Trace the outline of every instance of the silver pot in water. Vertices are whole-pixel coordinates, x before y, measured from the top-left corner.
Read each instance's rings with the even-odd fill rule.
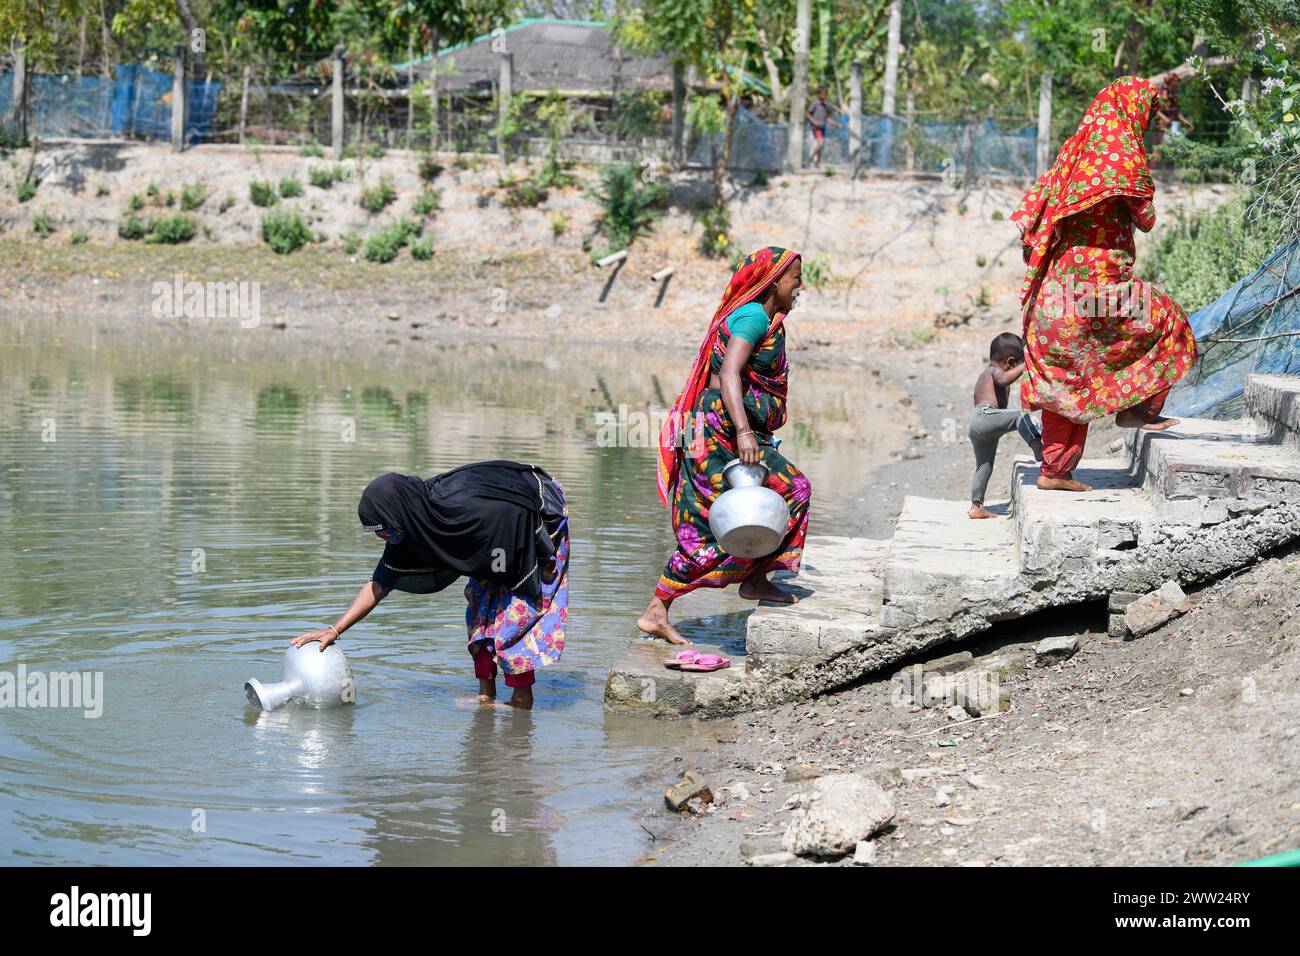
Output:
[[[267,710],[273,710],[291,701],[319,708],[331,707],[346,703],[355,703],[355,683],[347,660],[336,644],[331,644],[322,652],[316,643],[309,643],[300,648],[290,646],[285,652],[284,679],[280,682],[264,684],[255,678],[247,680],[244,690],[249,703]]]
[[[723,478],[728,487],[714,502],[710,509],[708,520],[712,535],[726,553],[739,558],[759,558],[773,553],[786,535],[790,518],[788,506],[781,494],[763,486],[769,471],[763,464],[746,465],[736,458],[723,469]]]

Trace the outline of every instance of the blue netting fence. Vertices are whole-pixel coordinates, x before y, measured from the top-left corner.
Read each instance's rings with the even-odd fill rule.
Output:
[[[30,104],[29,133],[42,138],[101,138],[121,136],[151,139],[169,139],[171,130],[173,79],[171,74],[157,72],[137,65],[117,66],[114,78],[84,76],[79,78],[72,74],[33,74],[28,76]],[[189,80],[186,87],[188,106],[185,133],[187,143],[201,142],[208,137],[222,83]],[[13,73],[0,73],[0,116],[7,116],[12,108]]]
[[[908,170],[965,176],[968,170],[979,176],[1000,175],[1032,180],[1035,176],[1036,128],[1013,124],[1016,128],[1006,128],[993,119],[964,122],[921,120],[910,123],[904,118],[865,114],[862,118],[862,149],[860,167],[866,170]],[[777,172],[784,166],[787,146],[787,126],[783,123],[768,124],[742,108],[738,113],[729,164],[732,169]],[[835,117],[840,127],[827,126],[821,164],[844,168],[852,163],[851,140],[847,113]],[[723,148],[723,134],[692,138],[687,147],[688,164],[710,167]],[[810,126],[805,126],[804,153],[806,161],[815,145]]]
[[[1274,252],[1256,272],[1238,282],[1214,302],[1195,313],[1189,320],[1201,351],[1201,359],[1170,395],[1171,414],[1228,419],[1239,416],[1246,378],[1251,373],[1300,374],[1300,264],[1300,242],[1294,240]]]

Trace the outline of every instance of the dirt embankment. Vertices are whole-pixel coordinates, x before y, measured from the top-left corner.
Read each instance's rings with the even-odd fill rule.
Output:
[[[686,766],[701,769],[725,802],[705,816],[679,818],[665,810],[650,811],[643,823],[656,835],[644,859],[661,865],[740,864],[750,856],[777,852],[791,813],[782,808],[812,777],[834,771],[866,772],[888,789],[898,810],[894,825],[876,836],[876,865],[1152,865],[1229,864],[1300,846],[1300,551],[1291,549],[1193,594],[1191,612],[1148,636],[1128,642],[1107,636],[1104,605],[1068,608],[1000,627],[980,640],[960,644],[979,656],[996,653],[1029,662],[1023,672],[1003,679],[1011,710],[976,721],[951,719],[943,706],[921,709],[895,694],[888,674],[818,700],[717,723],[715,748],[680,755],[646,777],[647,788],[670,784]],[[1035,642],[1052,635],[1076,635],[1080,650],[1066,662],[1033,666]]]
[[[649,235],[637,240],[617,277],[592,265],[590,251],[601,210],[592,195],[599,171],[578,167],[575,186],[551,190],[538,207],[510,208],[502,184],[525,179],[537,170],[521,160],[505,170],[492,159],[439,156],[443,171],[431,184],[419,178],[417,155],[402,151],[341,164],[350,174],[327,189],[310,185],[310,170],[337,165],[284,147],[202,146],[178,155],[156,144],[115,143],[44,146],[37,157],[38,189],[23,203],[15,190],[30,165],[30,150],[12,151],[0,168],[0,283],[14,311],[85,313],[135,321],[149,315],[157,281],[258,282],[263,322],[279,327],[311,326],[395,343],[435,336],[570,338],[624,344],[694,344],[728,280],[728,261],[702,256],[693,210],[708,194],[702,179],[690,174],[669,177],[671,205]],[[838,360],[859,359],[880,346],[917,347],[941,335],[964,336],[981,348],[993,333],[1017,325],[1016,290],[1023,275],[1014,227],[1005,219],[1022,193],[1019,184],[986,184],[965,192],[939,180],[862,180],[808,173],[773,177],[761,185],[734,183],[732,245],[742,251],[767,245],[794,246],[816,267],[795,318],[796,346]],[[287,256],[274,255],[260,239],[261,208],[250,202],[250,182],[279,183],[296,178],[304,191],[277,204],[302,211],[320,241]],[[184,245],[166,246],[119,240],[116,227],[137,196],[143,216],[179,212],[181,190],[201,183],[207,199],[193,211],[199,233]],[[349,235],[364,238],[401,216],[422,220],[433,241],[433,260],[416,262],[405,249],[391,264],[377,264],[346,248]],[[1195,208],[1220,202],[1224,191],[1217,187],[1168,187],[1159,197],[1166,222],[1178,208]],[[374,215],[360,205],[361,191],[387,181],[395,191],[393,202]],[[413,206],[427,187],[439,192],[440,210],[421,217]],[[675,269],[664,295],[649,276],[666,266]],[[33,228],[38,220],[53,231],[42,241]]]

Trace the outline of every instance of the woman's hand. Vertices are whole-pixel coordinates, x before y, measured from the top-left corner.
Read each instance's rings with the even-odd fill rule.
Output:
[[[338,639],[337,633],[331,628],[308,631],[291,640],[291,645],[296,648],[300,648],[312,642],[318,641],[321,645],[319,650],[323,652],[328,646]]]
[[[741,462],[746,465],[752,465],[760,462],[760,452],[759,445],[752,432],[746,432],[739,435],[736,443],[738,456]]]

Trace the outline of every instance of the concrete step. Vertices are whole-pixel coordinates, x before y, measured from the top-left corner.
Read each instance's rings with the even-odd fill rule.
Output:
[[[1131,454],[1130,471],[1148,491],[1160,519],[1182,524],[1211,525],[1237,515],[1300,499],[1300,447],[1276,443],[1272,431],[1264,429],[1253,417],[1227,422],[1188,418],[1164,432],[1134,431],[1128,438]]]
[[[990,621],[1017,616],[1012,608],[1003,606],[1019,588],[1019,570],[1014,523],[1009,516],[974,521],[967,516],[970,503],[908,496],[900,513],[884,577],[884,602],[880,613],[883,628],[908,631],[924,647],[932,636],[947,639],[985,629]]]
[[[891,541],[828,536],[812,536],[807,539],[801,571],[797,577],[781,583],[801,596],[799,603],[787,606],[759,605],[747,619],[746,650],[750,675],[785,674],[808,660],[835,655],[874,638],[880,630],[880,610],[883,598],[883,573]]]
[[[663,664],[684,648],[669,645],[661,640],[643,637],[633,639],[611,665],[605,689],[605,704],[611,709],[639,715],[671,718],[697,714],[705,716],[732,711],[728,704],[746,685],[747,669],[743,647],[738,640],[696,640],[690,649],[698,652],[719,654],[731,660],[729,668],[710,672],[688,672],[666,668]]]
[[[1157,520],[1151,496],[1139,482],[1125,459],[1084,459],[1075,470],[1075,478],[1093,487],[1084,494],[1037,489],[1038,463],[1027,457],[1017,458],[1013,471],[1012,494],[1018,567],[1035,580],[1047,580],[1069,573],[1090,573],[1098,566],[1123,560],[1124,553],[1135,550],[1141,542],[1143,529]]]
[[[1272,440],[1289,447],[1300,448],[1300,377],[1254,374],[1247,377],[1244,399],[1246,413]]]

